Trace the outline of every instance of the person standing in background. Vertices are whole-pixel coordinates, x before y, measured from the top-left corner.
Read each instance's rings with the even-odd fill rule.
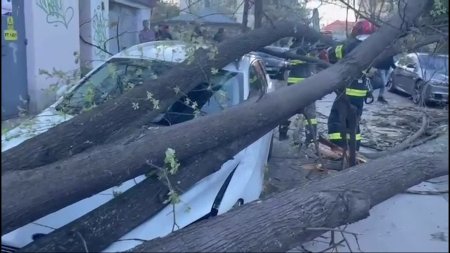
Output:
[[[142,43],[153,41],[155,40],[155,32],[150,28],[150,24],[149,20],[144,20],[143,23],[143,31],[142,29],[139,33],[139,42]]]
[[[167,25],[162,25],[158,27],[158,31],[156,33],[156,40],[173,40],[173,38],[169,31],[169,26]]]
[[[213,40],[220,43],[221,42],[225,39],[225,33],[224,28],[219,28],[217,33],[214,35]]]
[[[395,66],[393,56],[391,56],[386,59],[373,67],[379,70],[377,71],[382,81],[382,85],[379,92],[378,98],[377,100],[382,103],[387,103],[387,102],[383,96],[385,87],[387,84],[391,70],[391,68],[394,69],[397,67]]]

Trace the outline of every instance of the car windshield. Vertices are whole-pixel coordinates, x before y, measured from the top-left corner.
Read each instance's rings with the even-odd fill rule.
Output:
[[[81,82],[79,86],[65,96],[63,100],[56,108],[59,111],[73,115],[77,114],[85,110],[87,110],[108,100],[117,97],[132,87],[143,84],[144,80],[153,80],[173,66],[173,63],[155,60],[127,58],[113,58],[103,65]]]
[[[448,77],[448,57],[446,56],[432,55],[419,55],[419,60],[421,67],[427,71],[428,72],[430,72],[438,74],[447,75]]]
[[[203,82],[199,84],[185,96],[182,97],[170,107],[166,113],[162,115],[162,118],[155,120],[154,123],[165,125],[171,125],[176,124],[190,120],[198,116],[203,116],[219,112],[229,107],[240,103],[243,99],[243,74],[238,72],[233,72],[222,70],[220,70],[209,79],[209,82]]]

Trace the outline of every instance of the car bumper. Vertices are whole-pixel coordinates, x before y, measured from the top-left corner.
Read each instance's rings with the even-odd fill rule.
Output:
[[[437,102],[447,102],[448,104],[448,87],[444,87],[431,84],[427,86],[427,89],[425,93],[425,97],[424,97],[426,101]]]

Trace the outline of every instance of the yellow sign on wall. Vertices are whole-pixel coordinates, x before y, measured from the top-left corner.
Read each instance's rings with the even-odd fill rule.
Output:
[[[13,41],[17,40],[17,31],[15,30],[5,30],[4,33],[4,37],[6,41]]]
[[[4,37],[6,41],[13,41],[17,40],[17,32],[14,28],[14,20],[12,16],[8,16],[7,19],[7,26],[8,26],[6,30],[4,30]]]

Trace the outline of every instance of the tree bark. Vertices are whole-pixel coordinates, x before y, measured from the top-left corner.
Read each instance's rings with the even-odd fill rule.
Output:
[[[162,202],[167,197],[168,187],[161,181],[154,177],[150,177],[132,188],[92,211],[43,237],[21,249],[21,252],[81,252],[85,250],[83,242],[79,239],[79,234],[81,234],[90,252],[95,252],[101,251],[130,231],[155,215],[167,205]],[[241,150],[247,146],[248,141],[256,138],[264,133],[257,130],[248,135],[223,146],[198,155],[180,163],[184,165],[178,173],[170,177],[170,182],[177,182],[177,188],[181,189],[181,193],[192,187],[192,182],[196,182],[220,169],[222,164],[233,157],[237,150]],[[147,193],[156,193],[151,196]]]
[[[262,26],[263,8],[263,1],[261,0],[255,0],[254,3],[254,28],[256,29],[261,27]]]
[[[268,132],[277,126],[279,122],[295,114],[310,103],[339,88],[344,86],[347,81],[358,76],[386,46],[424,10],[429,1],[409,1],[404,19],[396,16],[386,25],[350,53],[346,58],[329,68],[303,81],[301,85],[289,86],[268,94],[258,101],[248,101],[238,106],[230,108],[221,113],[207,116],[169,127],[150,130],[139,139],[127,144],[116,144],[104,145],[94,149],[34,170],[10,171],[2,174],[2,233],[6,233],[54,211],[132,178],[148,172],[144,165],[148,160],[157,165],[163,164],[165,150],[169,147],[176,150],[178,159],[182,160],[242,137],[254,131]],[[273,113],[273,108],[277,108],[278,113]],[[247,144],[255,141],[256,137]]]
[[[290,52],[280,52],[274,51],[270,49],[264,48],[262,48],[258,51],[265,53],[278,57],[286,59],[296,59],[312,63],[317,64],[318,67],[322,68],[326,68],[331,66],[332,64],[317,58],[308,56],[300,55]]]
[[[225,41],[218,45],[218,55],[211,60],[203,50],[196,51],[194,64],[180,64],[159,77],[157,80],[149,81],[140,87],[136,87],[118,98],[107,102],[88,112],[83,113],[66,122],[62,123],[35,137],[30,139],[15,147],[2,153],[2,173],[11,170],[26,170],[60,160],[81,152],[95,145],[103,144],[113,134],[134,124],[140,127],[143,123],[139,119],[149,122],[163,112],[185,93],[187,93],[210,74],[212,68],[220,69],[236,59],[249,52],[270,44],[281,38],[290,36],[303,37],[310,41],[316,41],[323,37],[319,33],[304,25],[288,21],[281,21],[272,26],[254,30]],[[160,101],[158,110],[153,109],[153,104],[147,101],[147,91],[151,92],[154,98]],[[138,102],[140,109],[135,111],[132,107],[132,102]],[[181,90],[177,95],[173,89],[178,86]]]
[[[432,178],[448,174],[448,133],[433,141],[420,146],[361,165],[351,168],[319,181],[312,182],[306,185],[272,195],[265,200],[253,202],[214,218],[194,224],[162,238],[155,239],[144,243],[134,248],[132,252],[283,252],[310,240],[326,231],[312,231],[307,229],[321,227],[332,228],[342,225],[349,224],[368,217],[370,208],[419,183]]]
[[[244,0],[243,14],[242,21],[242,30],[243,32],[247,32],[248,28],[248,20],[249,4],[249,0]]]

